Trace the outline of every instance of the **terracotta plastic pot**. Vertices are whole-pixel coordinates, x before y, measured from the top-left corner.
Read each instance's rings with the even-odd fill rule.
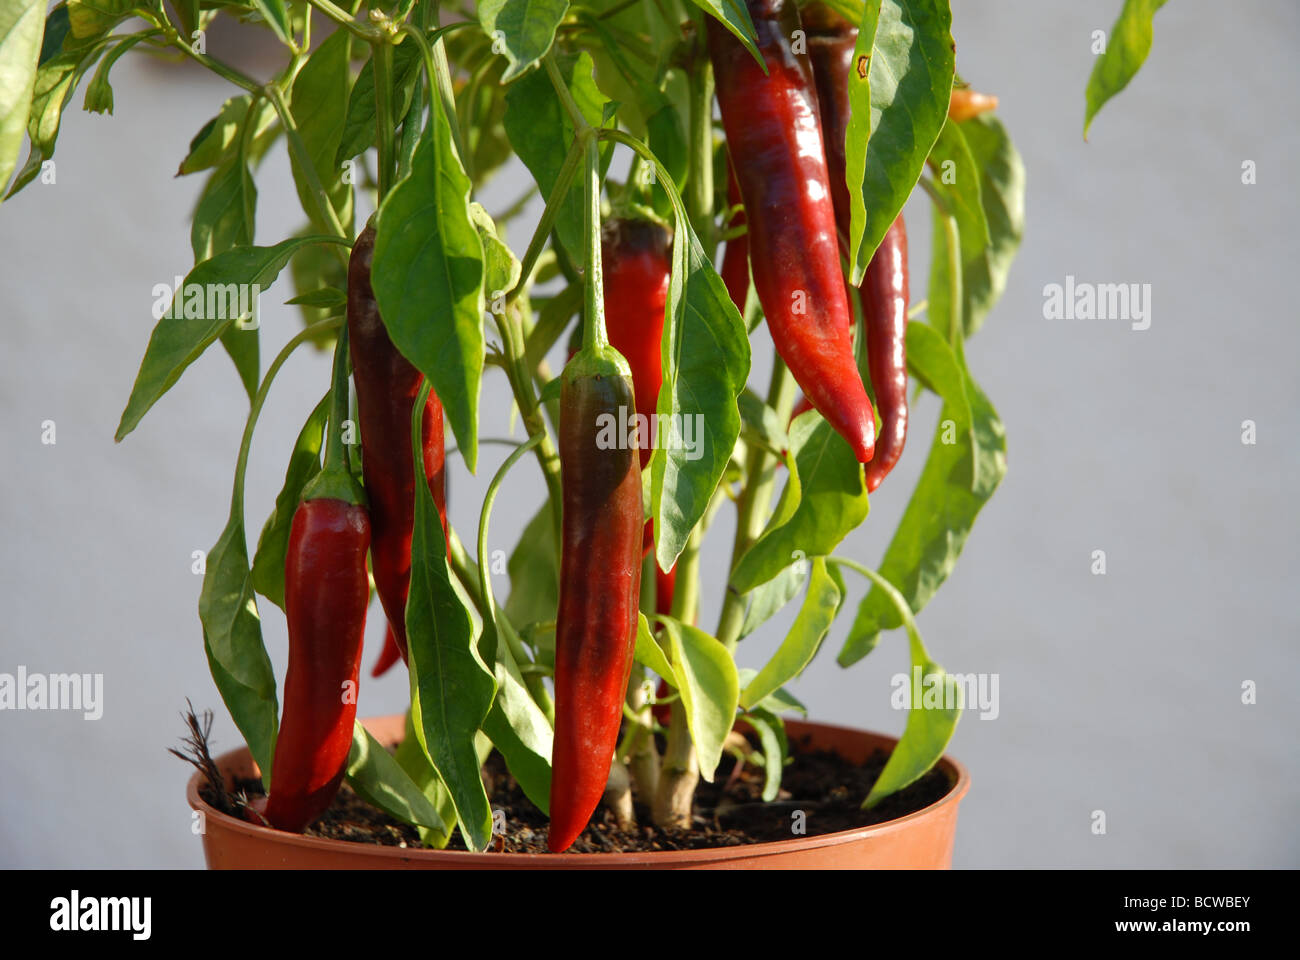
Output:
[[[205,815],[204,852],[210,869],[638,869],[841,869],[946,868],[950,867],[959,804],[970,786],[966,768],[946,756],[938,764],[951,781],[951,788],[940,800],[912,814],[880,824],[818,836],[797,837],[783,841],[713,849],[617,854],[506,854],[400,848],[310,837],[282,832],[247,823],[215,810],[199,797],[200,774],[192,775],[187,788],[188,804]],[[812,748],[832,749],[854,763],[863,762],[876,748],[891,750],[897,739],[849,728],[790,720],[786,726],[792,738],[810,735]],[[258,772],[246,748],[220,755],[216,762],[230,785],[235,777],[252,777]],[[364,720],[365,727],[382,743],[390,745],[402,739],[404,718],[400,715]]]

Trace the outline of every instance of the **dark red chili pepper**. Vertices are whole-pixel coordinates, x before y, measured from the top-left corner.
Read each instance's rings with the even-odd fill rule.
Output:
[[[835,216],[812,70],[807,55],[793,53],[791,39],[802,27],[794,0],[746,0],[768,73],[764,73],[747,49],[713,18],[708,18],[709,44],[724,127],[746,213],[753,280],[776,348],[810,401],[848,442],[861,462],[869,462],[874,452],[874,414],[854,358],[849,304],[841,271]]]
[[[905,343],[909,297],[906,230],[901,214],[887,232],[867,268],[860,288],[869,372],[881,421],[875,455],[865,470],[868,490],[874,491],[899,459],[905,443],[908,415],[907,379]],[[848,86],[858,28],[820,4],[807,10],[808,45],[816,79],[838,227],[847,234],[850,216],[845,167],[845,144],[849,113]]]
[[[370,505],[373,534],[371,557],[376,588],[403,660],[406,655],[405,608],[409,586],[411,541],[414,516],[414,476],[410,438],[411,412],[424,377],[394,346],[380,317],[370,278],[375,232],[369,223],[354,244],[349,266],[347,314],[361,434],[363,474]],[[424,471],[446,530],[444,422],[441,403],[431,390],[423,415]]]
[[[721,271],[721,276],[732,300],[743,316],[745,309],[750,279],[748,233],[727,240]],[[728,162],[728,205],[733,209],[743,204],[732,164]],[[729,222],[729,228],[738,228],[747,224],[743,208]]]
[[[952,91],[948,113],[948,117],[955,122],[960,123],[979,115],[996,109],[999,101],[996,96],[983,94],[968,88],[956,88]]]
[[[586,343],[564,369],[560,404],[559,447],[563,493],[561,563],[555,651],[555,718],[548,846],[555,853],[567,849],[584,829],[604,792],[618,736],[636,636],[644,524],[638,456],[620,444],[605,450],[598,439],[605,416],[619,418],[621,410],[636,409],[629,367],[610,347]]]
[[[372,666],[371,673],[372,678],[377,678],[383,675],[402,658],[402,652],[396,640],[392,626],[389,624],[386,629],[384,646],[379,657]]]
[[[293,517],[286,555],[285,601],[289,646],[283,710],[272,765],[271,790],[265,809],[265,819],[277,829],[298,832],[328,808],[342,780],[352,740],[369,585],[366,563],[371,531],[364,495],[347,470],[340,433],[347,414],[346,337],[344,333],[336,350],[334,401],[324,470],[307,485]]]

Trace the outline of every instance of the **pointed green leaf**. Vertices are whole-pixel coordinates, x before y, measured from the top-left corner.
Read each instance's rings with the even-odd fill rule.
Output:
[[[345,117],[344,127],[335,158],[336,165],[341,166],[345,161],[362,153],[374,144],[376,139],[376,100],[374,84],[373,55],[363,66],[352,88]],[[393,48],[393,89],[394,117],[404,117],[410,108],[417,82],[422,74],[423,59],[416,43],[409,38]]]
[[[715,638],[698,629],[668,618],[659,618],[664,625],[671,653],[672,671],[679,683],[679,689],[691,737],[696,748],[701,776],[710,783],[722,754],[723,742],[734,724],[739,695],[738,678],[734,661],[724,645]]]
[[[1154,14],[1164,5],[1165,0],[1125,0],[1123,7],[1107,38],[1105,50],[1096,61],[1086,89],[1084,136],[1086,140],[1091,122],[1106,102],[1124,89],[1137,73],[1147,58],[1152,42]]]
[[[511,622],[522,626],[555,619],[558,606],[558,552],[550,504],[545,501],[522,531],[519,541],[508,559],[507,570],[511,584],[511,590],[505,605],[505,612]]]
[[[812,660],[833,623],[843,597],[840,586],[828,571],[825,560],[819,556],[812,561],[807,595],[801,609],[785,639],[772,658],[742,692],[739,705],[746,710],[754,707],[791,680],[799,676]]]
[[[44,30],[46,5],[44,0],[12,0],[0,7],[0,192],[7,184],[16,164],[30,110]]]
[[[1024,232],[1025,172],[1023,163],[1000,120],[987,114],[964,122],[961,127],[981,178],[980,196],[991,241],[974,260],[963,260],[964,335],[969,338],[979,329],[985,318],[1004,291],[1011,264],[1015,257]]]
[[[499,660],[496,665],[497,694],[483,726],[483,731],[503,757],[510,772],[530,801],[544,813],[548,813],[552,771],[551,764],[553,731],[547,718],[530,695],[516,666]]]
[[[551,48],[556,30],[568,11],[568,0],[482,0],[477,5],[478,19],[484,31],[494,42],[493,52],[502,54],[507,58],[508,66],[501,79],[501,83],[508,83],[541,59]]]
[[[665,653],[654,637],[644,613],[638,613],[638,627],[634,657],[635,661],[650,669],[673,687],[677,687],[677,679]]]
[[[757,34],[745,0],[692,0],[695,5],[717,19],[738,39],[742,42],[760,64],[764,62],[757,46]]]
[[[342,165],[336,159],[344,131],[351,78],[349,66],[349,31],[338,28],[312,53],[294,81],[290,110],[314,170],[325,190],[341,224],[348,230],[353,216],[353,185],[344,182]],[[301,169],[294,151],[290,151],[291,167],[301,205],[319,231],[329,232],[332,226],[322,219],[305,171]]]
[[[444,407],[465,462],[472,472],[476,467],[479,393],[484,363],[483,290],[484,255],[479,235],[470,217],[468,201],[471,184],[456,157],[446,116],[435,106],[433,120],[415,152],[410,175],[394,187],[379,210],[372,273],[373,284],[381,315],[395,345],[432,383]]]
[[[346,777],[355,792],[365,801],[406,823],[444,831],[448,829],[423,791],[400,766],[397,760],[356,720],[346,770]]]
[[[867,0],[854,54],[855,65],[869,64],[864,77],[861,67],[849,70],[850,117],[846,136],[847,180],[851,203],[850,243],[853,284],[859,284],[874,252],[918,181],[923,165],[945,122],[953,82],[954,56],[950,27],[951,17],[947,0]]]

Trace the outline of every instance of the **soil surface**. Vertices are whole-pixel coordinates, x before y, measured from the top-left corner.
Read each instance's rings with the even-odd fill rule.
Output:
[[[854,765],[833,752],[808,748],[805,737],[791,739],[792,762],[784,771],[780,793],[773,802],[762,801],[763,769],[748,763],[733,777],[735,761],[725,754],[713,784],[701,781],[696,792],[693,830],[664,830],[650,824],[649,809],[638,800],[636,807],[639,826],[630,830],[619,828],[611,812],[602,805],[570,850],[579,853],[644,852],[722,847],[793,839],[794,812],[802,811],[807,837],[836,832],[899,818],[938,801],[952,786],[946,774],[937,768],[867,812],[858,808],[888,761],[888,753],[878,750],[862,765]],[[304,832],[310,836],[392,846],[420,847],[418,832],[363,801],[345,784],[329,809]],[[506,833],[493,844],[497,852],[546,853],[547,818],[527,799],[497,753],[492,753],[483,769],[492,809],[505,811]],[[199,790],[206,802],[229,812],[232,804],[206,784]],[[235,785],[250,798],[262,794],[261,781],[248,779]],[[459,831],[446,849],[465,850]]]

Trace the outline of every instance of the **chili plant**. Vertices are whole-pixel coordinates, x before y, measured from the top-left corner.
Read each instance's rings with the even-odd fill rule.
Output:
[[[227,525],[208,554],[198,610],[212,678],[267,781],[268,799],[253,816],[296,830],[327,806],[341,780],[440,847],[458,830],[471,850],[488,846],[492,819],[480,765],[495,748],[529,799],[552,817],[551,849],[567,849],[602,799],[626,823],[638,795],[659,825],[689,827],[696,782],[712,779],[740,721],[757,734],[767,800],[777,795],[788,750],[782,715],[805,709],[786,689],[820,652],[860,577],[867,583],[837,654],[845,668],[868,656],[884,631],[904,627],[913,664],[941,696],[911,708],[901,740],[863,804],[868,807],[917,779],[938,760],[957,724],[961,692],[925,647],[913,621],[950,574],[974,522],[1006,472],[1004,428],[964,353],[1002,292],[1023,231],[1024,170],[991,98],[958,78],[947,0],[584,0],[487,0],[475,9],[423,0],[343,5],[324,0],[85,0],[6,0],[0,12],[0,182],[12,174],[25,126],[31,150],[8,195],[44,173],[80,81],[87,111],[113,112],[112,66],[127,53],[190,59],[232,84],[231,96],[195,134],[178,173],[205,177],[190,232],[194,265],[157,320],[116,433],[122,441],[201,354],[220,341],[250,401]],[[250,553],[243,475],[259,413],[285,359],[303,343],[336,344],[330,387],[286,448],[286,481]],[[361,634],[371,581],[391,622],[384,666],[405,660],[411,699],[405,742],[390,756],[355,720]],[[445,514],[444,419],[466,468],[478,471],[483,385],[490,403],[515,405],[525,434],[491,479],[476,530],[457,530]],[[486,560],[490,511],[505,474],[530,460],[548,495],[510,557],[511,592],[499,603]],[[1154,4],[1129,1],[1088,88],[1086,121],[1131,78],[1148,50]],[[255,236],[256,176],[282,137],[307,225],[266,245]],[[493,217],[474,199],[513,157],[523,162],[546,203],[525,249],[511,249],[500,230],[526,203]],[[207,49],[206,31],[218,16],[272,32],[284,48],[283,66],[270,78],[249,76]],[[836,552],[877,489],[908,504],[876,569]],[[264,368],[255,299],[288,269],[305,322]],[[737,518],[719,622],[700,624],[701,547],[722,510]],[[929,296],[910,304],[903,206],[917,189],[931,201]],[[291,653],[282,712],[259,620],[268,603],[288,614]],[[803,592],[794,624],[767,663],[756,663],[741,642]],[[907,413],[910,383],[943,401],[931,440]],[[767,386],[751,388],[751,342],[770,337],[777,349]],[[923,468],[911,492],[886,478],[908,439]],[[569,352],[558,376],[547,357]]]

